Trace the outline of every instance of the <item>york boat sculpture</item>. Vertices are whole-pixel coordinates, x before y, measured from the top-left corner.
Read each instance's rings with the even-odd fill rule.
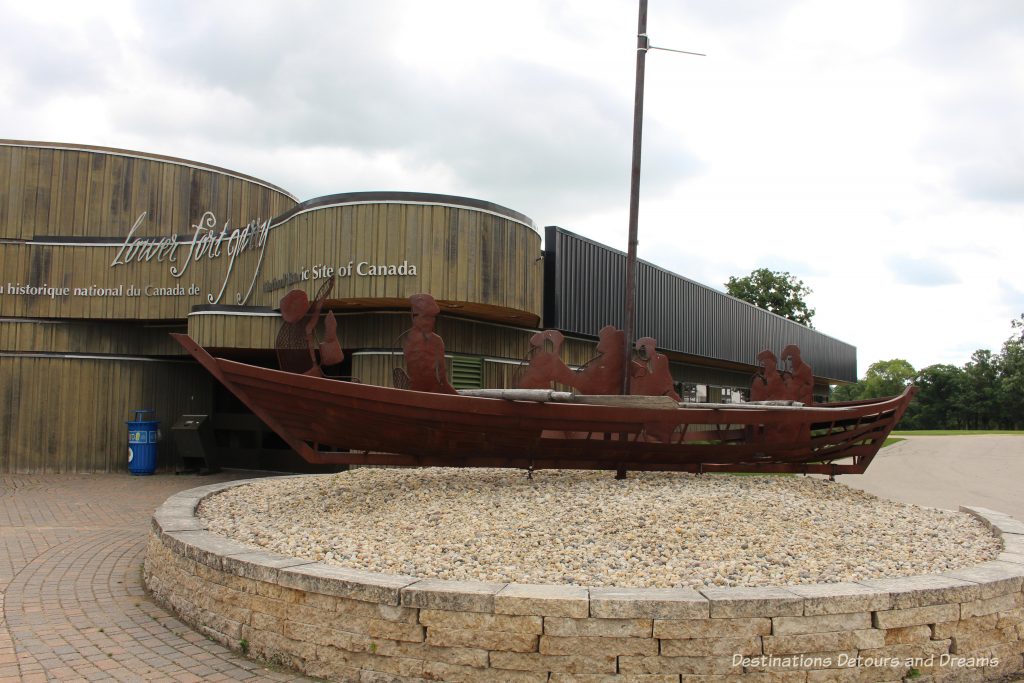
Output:
[[[282,300],[283,330],[279,338],[306,348],[280,357],[292,359],[291,371],[269,369],[212,356],[185,334],[174,335],[178,342],[303,458],[311,463],[523,468],[528,470],[550,468],[711,472],[782,472],[836,475],[863,473],[910,403],[913,386],[899,396],[865,401],[805,405],[777,392],[806,390],[790,380],[811,370],[776,375],[774,357],[760,356],[766,374],[755,377],[755,393],[768,400],[742,404],[680,403],[657,375],[668,371],[648,338],[637,341],[638,360],[631,362],[633,377],[650,376],[647,381],[634,381],[632,386],[651,387],[662,395],[594,394],[541,388],[454,391],[446,379],[443,342],[432,330],[438,306],[428,294],[412,297],[414,323],[404,342],[406,370],[397,369],[394,389],[325,377],[318,363],[341,360],[333,314],[327,313],[325,341],[317,343],[313,334],[326,293],[323,289],[311,305],[302,293]],[[616,377],[625,361],[624,336],[610,327],[602,331],[597,358],[579,371],[570,371],[544,347],[560,334],[549,331],[534,335],[535,352],[527,375],[531,386],[571,383],[601,389],[622,387]],[[782,358],[797,351],[788,346]]]
[[[534,334],[532,359],[518,389],[457,392],[449,384],[444,365],[444,344],[432,329],[438,306],[428,294],[412,296],[413,326],[403,344],[406,369],[396,368],[394,389],[326,378],[319,366],[341,360],[335,320],[330,312],[324,322],[325,338],[320,344],[313,339],[330,280],[311,304],[304,292],[291,292],[281,303],[284,324],[278,346],[282,370],[265,369],[212,356],[185,335],[175,335],[179,342],[303,458],[313,463],[480,467],[609,469],[623,475],[628,470],[783,472],[838,474],[863,472],[905,411],[914,391],[913,386],[897,397],[847,403],[811,404],[812,373],[793,345],[783,350],[782,361],[792,363],[792,372],[780,372],[770,351],[758,356],[763,371],[750,389],[755,402],[746,404],[681,404],[673,391],[666,358],[655,351],[655,339],[636,339],[637,359],[626,359],[626,345],[635,332],[635,281],[645,55],[648,49],[646,0],[640,0],[628,244],[625,277],[624,333],[609,326],[600,331],[596,358],[576,372],[566,367],[557,354],[561,336],[556,330]],[[574,392],[552,390],[555,384],[574,387]]]

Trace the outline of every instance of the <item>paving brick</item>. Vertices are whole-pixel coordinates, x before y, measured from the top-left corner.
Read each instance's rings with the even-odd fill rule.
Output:
[[[0,682],[7,678],[23,682],[61,680],[155,680],[298,681],[307,679],[296,673],[274,672],[196,633],[155,603],[143,587],[141,570],[153,524],[152,512],[179,490],[211,479],[171,476],[133,477],[126,474],[92,475],[0,475],[0,609],[6,618],[0,621]],[[176,498],[161,520],[166,528],[193,534],[195,525],[175,513],[195,507],[196,495]],[[204,598],[239,607],[245,599],[241,592],[223,586]],[[212,479],[251,478],[254,474],[237,472],[212,475]],[[183,570],[190,560],[173,559],[183,581],[192,575]],[[202,559],[206,546],[191,552]]]

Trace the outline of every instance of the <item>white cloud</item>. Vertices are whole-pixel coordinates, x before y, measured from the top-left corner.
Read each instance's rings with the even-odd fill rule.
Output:
[[[936,362],[963,363],[975,348],[998,348],[1024,303],[1020,203],[1024,198],[1024,22],[1014,0],[850,3],[734,0],[688,5],[651,0],[649,30],[654,44],[709,53],[705,59],[655,51],[648,55],[640,256],[715,287],[761,266],[790,271],[812,287],[817,329],[859,346],[861,371],[877,359],[905,357],[918,367]],[[375,3],[275,2],[20,2],[0,0],[0,103],[7,137],[118,146],[192,158],[262,177],[303,197],[367,189],[430,191],[475,196],[524,212],[540,225],[556,224],[621,249],[625,244],[637,8],[630,2],[497,2],[389,0]]]

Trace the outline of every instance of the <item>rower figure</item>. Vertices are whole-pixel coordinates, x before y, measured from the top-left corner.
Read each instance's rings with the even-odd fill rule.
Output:
[[[518,388],[525,389],[551,389],[554,382],[571,386],[573,379],[573,373],[561,359],[560,351],[564,341],[564,335],[556,330],[546,330],[534,334],[530,340],[529,364],[518,383]]]
[[[431,295],[420,293],[410,297],[413,328],[409,330],[403,343],[403,351],[409,378],[409,389],[416,391],[450,394],[458,393],[447,380],[444,341],[434,332],[436,319],[440,311],[439,307]]]
[[[626,339],[624,332],[611,325],[607,325],[599,331],[599,340],[596,348],[598,355],[593,358],[571,377],[569,383],[582,394],[591,395],[621,395],[623,391],[623,368]]]
[[[324,320],[324,339],[318,343],[315,332],[323,305],[333,287],[334,277],[322,284],[312,303],[304,290],[298,289],[288,292],[281,300],[279,306],[283,322],[275,343],[280,368],[285,371],[319,377],[325,376],[322,368],[338,364],[345,358],[337,334],[337,322],[333,312],[329,311]]]
[[[779,371],[775,354],[769,350],[763,350],[757,357],[760,368],[753,378],[750,391],[750,401],[781,400],[785,398],[786,390],[786,383],[783,373]]]
[[[634,345],[638,360],[631,361],[630,372],[630,394],[635,395],[660,396],[669,396],[678,403],[681,399],[674,389],[674,381],[669,368],[669,362],[667,356],[656,351],[656,339],[649,337],[644,337],[637,340]]]
[[[808,405],[814,403],[813,394],[814,380],[811,366],[802,360],[799,347],[795,345],[788,345],[783,349],[781,357],[783,364],[789,363],[791,370],[786,381],[786,398]]]

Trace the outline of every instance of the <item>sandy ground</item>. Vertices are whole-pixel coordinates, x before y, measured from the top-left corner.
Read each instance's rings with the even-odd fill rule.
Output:
[[[914,436],[882,449],[863,475],[844,475],[837,478],[840,482],[892,500],[921,505],[955,510],[961,505],[975,505],[994,509],[1024,520],[1024,436],[1008,435],[980,435],[976,436]]]

